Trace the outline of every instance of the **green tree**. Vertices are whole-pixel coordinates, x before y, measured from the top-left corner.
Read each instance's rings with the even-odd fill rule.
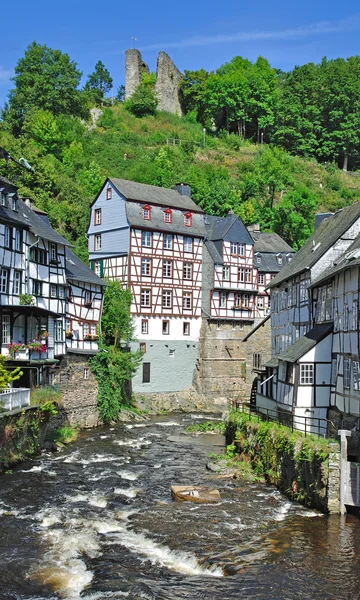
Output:
[[[105,292],[99,344],[99,351],[91,360],[91,367],[97,378],[99,388],[98,397],[98,409],[105,423],[116,419],[122,406],[129,406],[131,402],[128,385],[142,359],[142,352],[130,352],[129,343],[134,340],[133,333],[133,323],[130,315],[131,295],[130,291],[122,287],[120,281],[109,281]]]
[[[16,87],[9,93],[9,102],[3,113],[3,117],[11,129],[17,134],[21,131],[26,115],[34,108],[50,111],[53,115],[64,114],[87,116],[87,110],[83,102],[81,93],[78,89],[82,73],[78,70],[75,62],[70,59],[69,55],[58,50],[52,49],[34,42],[28,46],[24,56],[18,62],[15,68],[15,75],[13,79]]]
[[[0,390],[6,389],[12,382],[17,380],[21,377],[23,373],[20,369],[20,367],[18,367],[12,371],[7,370],[5,365],[7,360],[7,356],[0,355]]]
[[[151,73],[152,74],[143,73],[141,83],[130,98],[125,101],[124,105],[127,111],[140,118],[150,115],[155,115],[157,111],[158,100],[155,93],[155,83],[156,79],[155,74]]]
[[[86,87],[93,91],[97,93],[98,98],[102,101],[107,93],[110,91],[113,85],[113,81],[109,71],[101,61],[97,61],[94,72],[89,75],[86,83]]]

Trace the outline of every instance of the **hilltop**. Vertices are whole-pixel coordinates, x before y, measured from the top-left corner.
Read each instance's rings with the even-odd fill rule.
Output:
[[[74,116],[62,115],[54,116],[51,112],[41,109],[32,113],[26,123],[20,136],[16,137],[3,126],[0,127],[0,146],[4,147],[16,158],[24,156],[35,169],[35,174],[28,173],[12,163],[7,166],[1,165],[1,173],[18,184],[22,195],[32,197],[38,206],[49,213],[50,219],[58,231],[72,241],[78,254],[86,259],[86,231],[90,204],[107,176],[130,179],[140,182],[169,187],[183,180],[191,185],[193,198],[205,211],[213,214],[224,215],[230,210],[241,216],[246,224],[258,221],[263,229],[277,232],[296,248],[302,244],[313,228],[315,212],[334,211],[360,198],[360,179],[357,175],[343,172],[333,163],[323,164],[290,154],[283,149],[265,144],[257,145],[241,139],[238,135],[205,131],[191,115],[182,118],[166,113],[138,118],[128,112],[121,102],[112,107],[104,108],[95,125]]]

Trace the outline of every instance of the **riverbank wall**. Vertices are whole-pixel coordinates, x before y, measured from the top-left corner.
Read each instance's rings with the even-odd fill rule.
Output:
[[[55,430],[67,422],[66,413],[61,409],[57,409],[57,414],[55,415],[48,410],[44,410],[38,406],[32,406],[7,412],[0,413],[0,473],[8,470],[15,465],[39,454],[47,440],[52,440]]]
[[[309,507],[317,509],[325,513],[340,513],[340,447],[338,443],[313,436],[306,437],[299,432],[292,432],[289,428],[273,423],[264,422],[253,416],[233,411],[230,415],[227,423],[226,436],[226,443],[234,448],[240,459],[250,460],[256,474],[263,476],[291,499]]]

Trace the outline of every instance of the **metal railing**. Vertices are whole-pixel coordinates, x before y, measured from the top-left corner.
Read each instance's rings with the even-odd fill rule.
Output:
[[[10,388],[0,391],[0,407],[8,411],[9,411],[31,405],[30,404],[30,388]]]
[[[328,424],[332,424],[328,419],[322,418],[295,415],[289,412],[274,410],[266,408],[262,408],[238,402],[235,405],[236,410],[249,414],[256,415],[259,421],[276,422],[287,427],[293,431],[295,430],[303,433],[305,437],[308,435],[316,435],[319,437],[331,437],[330,433],[328,433]]]

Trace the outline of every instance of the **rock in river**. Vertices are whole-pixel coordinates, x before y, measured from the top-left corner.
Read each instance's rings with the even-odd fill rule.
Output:
[[[208,503],[217,502],[221,499],[219,491],[217,489],[200,486],[183,486],[175,485],[171,487],[171,493],[174,500],[179,501],[189,501],[197,503]]]

